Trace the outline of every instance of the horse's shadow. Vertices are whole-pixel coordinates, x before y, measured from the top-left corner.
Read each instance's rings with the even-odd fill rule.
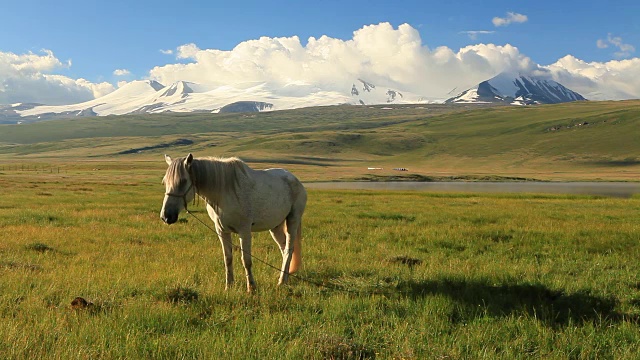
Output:
[[[559,327],[582,324],[587,322],[598,323],[618,323],[624,321],[639,322],[638,315],[623,314],[616,310],[619,302],[615,297],[606,297],[595,295],[586,290],[569,293],[559,290],[553,290],[541,284],[500,284],[496,285],[484,280],[471,280],[444,278],[444,279],[416,281],[412,280],[399,283],[397,289],[400,294],[416,299],[422,298],[426,296],[441,295],[450,298],[455,304],[450,314],[450,320],[454,323],[465,323],[477,318],[488,316],[493,317],[519,317],[524,316],[535,319],[550,327]]]

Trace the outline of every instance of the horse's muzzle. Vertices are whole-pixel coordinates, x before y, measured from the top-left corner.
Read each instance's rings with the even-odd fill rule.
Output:
[[[161,215],[161,218],[166,224],[170,224],[169,225],[174,223],[177,222],[178,216],[177,214],[173,215],[174,214],[164,214],[166,215]]]

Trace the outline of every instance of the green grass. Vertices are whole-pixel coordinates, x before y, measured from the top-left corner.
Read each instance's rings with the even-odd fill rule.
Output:
[[[5,190],[0,203],[0,357],[8,359],[43,358],[340,358],[423,358],[599,358],[635,359],[640,349],[640,258],[639,198],[624,199],[582,196],[512,195],[353,191],[310,191],[303,231],[304,265],[299,275],[312,282],[294,279],[289,287],[277,288],[277,272],[256,262],[253,268],[259,288],[255,295],[246,295],[242,282],[225,292],[221,250],[216,236],[185,214],[176,225],[165,226],[158,217],[164,189],[159,181],[164,171],[139,163],[115,162],[99,171],[70,165],[59,174],[10,171],[0,174],[0,186]],[[253,255],[274,265],[280,262],[279,250],[266,233],[255,234]],[[93,303],[87,307],[71,308],[76,296]],[[197,217],[207,217],[202,205],[194,207]],[[234,264],[237,274],[242,272],[237,252]]]
[[[166,166],[160,154],[239,155],[256,167],[285,166],[305,181],[364,179],[437,179],[490,180],[513,179],[614,180],[637,181],[640,177],[639,107],[637,101],[588,102],[532,107],[461,108],[443,105],[395,108],[341,106],[255,114],[179,114],[75,119],[18,125],[0,125],[0,266],[0,359],[38,358],[335,358],[444,358],[606,358],[635,359],[640,351],[640,258],[639,196],[629,199],[529,194],[473,194],[311,190],[304,220],[303,269],[289,287],[276,288],[277,273],[256,261],[254,271],[259,288],[256,295],[246,295],[244,283],[224,292],[224,270],[218,238],[192,218],[183,215],[177,225],[165,226],[158,217],[164,190],[160,182]],[[278,249],[267,233],[255,234],[253,254],[273,265],[281,262]],[[193,140],[191,145],[159,147],[179,139]],[[194,207],[197,217],[207,218],[202,205]],[[242,272],[237,252],[234,265],[237,275]],[[392,167],[409,167],[408,173],[393,172]],[[386,170],[370,172],[367,166],[381,166]],[[119,154],[127,150],[149,148],[138,153]]]

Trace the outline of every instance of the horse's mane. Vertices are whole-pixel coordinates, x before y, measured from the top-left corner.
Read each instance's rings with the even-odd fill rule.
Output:
[[[168,168],[162,183],[171,185],[183,186],[179,183],[189,175],[197,190],[204,190],[208,192],[214,193],[219,197],[223,197],[229,194],[237,195],[237,190],[240,179],[249,177],[247,171],[248,167],[243,161],[235,157],[225,158],[209,157],[193,159],[189,174],[183,165],[185,158],[179,158],[172,162]]]
[[[192,163],[192,173],[195,177],[196,187],[209,190],[221,196],[225,196],[228,194],[232,194],[236,195],[240,179],[248,177],[247,166],[243,161],[236,157],[224,158],[209,157],[194,159]]]
[[[180,158],[172,162],[169,166],[163,178],[162,183],[168,185],[172,187],[178,185],[176,186],[181,186],[180,181],[185,178],[187,173],[185,169],[182,165],[185,158]]]

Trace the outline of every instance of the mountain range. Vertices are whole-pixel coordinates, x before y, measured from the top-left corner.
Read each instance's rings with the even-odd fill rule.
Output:
[[[8,105],[0,105],[0,123],[23,123],[74,117],[138,114],[201,112],[213,113],[271,111],[317,106],[349,104],[358,105],[442,103],[442,99],[429,99],[413,93],[376,85],[359,77],[349,85],[340,86],[346,91],[325,90],[315,85],[303,83],[291,83],[280,86],[276,86],[258,82],[253,82],[214,87],[183,81],[179,81],[166,86],[154,80],[142,80],[129,82],[108,95],[82,103],[54,106],[30,103],[20,103]],[[554,81],[526,75],[503,73],[443,102],[452,104],[461,103],[500,103],[524,105],[539,104],[584,100],[584,97]]]

